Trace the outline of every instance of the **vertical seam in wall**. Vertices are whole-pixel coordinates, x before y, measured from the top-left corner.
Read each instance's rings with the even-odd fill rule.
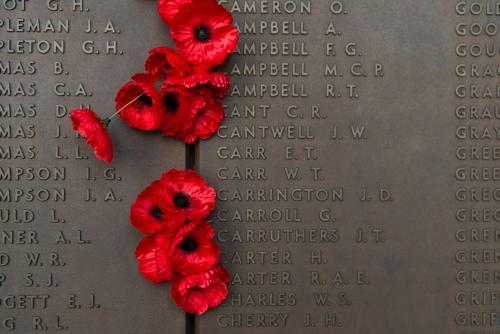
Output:
[[[192,144],[185,144],[185,163],[186,169],[194,170],[198,172],[199,168],[199,142]],[[186,313],[185,316],[185,334],[196,334],[199,332],[197,326],[197,319],[194,314]]]
[[[190,169],[193,170],[198,171],[197,154],[196,155],[198,145],[200,144],[196,143],[194,144],[186,144],[185,146],[186,162],[185,160],[186,168],[186,169]]]
[[[186,313],[185,316],[186,324],[185,331],[186,329],[186,334],[196,334],[197,332],[196,320],[196,316],[194,314]]]

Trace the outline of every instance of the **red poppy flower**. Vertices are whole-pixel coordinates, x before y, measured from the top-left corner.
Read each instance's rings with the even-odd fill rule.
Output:
[[[204,179],[195,172],[190,170],[180,171],[173,169],[162,175],[161,180],[163,189],[166,194],[165,210],[165,215],[176,224],[180,224],[188,222],[199,222],[208,216],[215,206],[215,190],[207,185]]]
[[[154,86],[157,79],[155,76],[144,74],[138,74],[133,77],[131,81],[125,84],[120,90],[115,98],[117,110],[123,109],[120,113],[121,118],[127,122],[130,126],[144,131],[157,129],[161,123],[164,115],[164,111],[160,101],[160,97]]]
[[[148,73],[154,76],[164,78],[165,82],[164,86],[183,86],[187,88],[192,88],[205,85],[211,89],[217,97],[222,97],[226,95],[230,87],[230,77],[220,72],[214,71],[211,68],[207,69],[202,66],[190,66],[181,55],[180,55],[173,49],[169,47],[158,47],[149,52],[150,55],[146,62],[145,67]]]
[[[184,275],[194,274],[202,272],[209,269],[220,260],[220,250],[218,246],[213,240],[215,233],[213,228],[208,222],[204,221],[196,225],[192,225],[185,233],[178,233],[172,244],[172,261],[176,271]]]
[[[170,31],[180,53],[186,57],[187,62],[196,65],[202,65],[206,68],[219,65],[223,63],[229,53],[233,52],[237,46],[238,38],[238,32],[236,28],[232,26],[233,18],[230,12],[212,0],[198,0],[180,6],[178,12],[173,19]]]
[[[174,86],[183,86],[190,89],[193,88],[198,88],[205,87],[210,89],[216,97],[222,98],[229,92],[230,86],[230,77],[220,72],[209,70],[194,69],[190,66],[189,70],[176,71],[172,70],[169,75],[167,75],[164,85],[165,87]]]
[[[198,112],[206,103],[204,98],[181,86],[172,86],[164,85],[161,92],[161,99],[165,112],[163,120],[160,128],[165,136],[172,136],[187,127],[191,127],[193,120]]]
[[[230,86],[230,77],[220,72],[214,71],[208,71],[196,70],[185,77],[182,83],[185,87],[190,88],[194,88],[200,86],[205,86],[213,92],[215,96],[221,98],[225,96],[229,92]]]
[[[88,145],[93,148],[95,156],[107,163],[111,163],[113,156],[113,143],[106,129],[107,125],[105,121],[101,120],[95,113],[95,112],[89,109],[79,109],[77,110],[73,110],[70,114],[73,129],[79,133],[84,138],[85,138]],[[109,123],[108,119],[107,123]]]
[[[168,202],[171,195],[165,188],[162,182],[158,181],[155,181],[143,191],[139,195],[135,202],[132,204],[130,214],[131,224],[144,234],[154,234],[165,233],[172,236],[186,223],[178,219],[172,219],[170,206]]]
[[[199,95],[204,97],[206,102],[205,106],[198,111],[192,123],[192,126],[176,133],[174,137],[189,144],[193,143],[198,139],[209,139],[219,128],[221,122],[225,115],[223,106],[220,100],[216,99],[211,91],[207,89],[197,89],[196,91]]]
[[[163,21],[169,25],[173,22],[174,18],[178,13],[181,6],[185,4],[188,4],[192,2],[192,0],[158,0],[158,12],[161,17]]]
[[[154,76],[164,78],[176,78],[178,77],[183,78],[191,71],[190,66],[186,62],[183,57],[178,54],[175,50],[169,47],[157,47],[149,52],[150,55],[147,60],[145,66],[147,72]]]
[[[227,285],[229,281],[229,276],[224,268],[219,264],[217,264],[210,269],[202,273],[185,276],[177,275],[174,279],[171,290],[172,297],[177,305],[187,312],[201,315],[205,313],[208,309],[217,307],[225,300],[228,294]]]
[[[135,252],[135,256],[139,261],[138,269],[146,279],[156,284],[165,281],[172,279],[174,272],[170,254],[169,251],[171,242],[168,236],[162,235],[145,237],[140,242]]]

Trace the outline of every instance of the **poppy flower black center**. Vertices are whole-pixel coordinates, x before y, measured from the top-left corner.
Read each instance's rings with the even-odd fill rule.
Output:
[[[166,94],[163,101],[166,108],[168,112],[176,112],[179,108],[179,102],[177,96],[174,94]]]
[[[148,96],[145,94],[143,94],[138,100],[140,104],[144,105],[148,107],[151,107],[153,103],[152,99]]]
[[[151,210],[150,212],[151,216],[159,220],[163,219],[162,218],[163,211],[157,206],[154,206]]]
[[[188,237],[182,241],[180,245],[181,249],[187,253],[191,253],[197,250],[198,246],[198,244],[196,240],[192,238]]]
[[[190,203],[188,195],[184,193],[180,192],[175,194],[173,199],[175,206],[182,209],[187,208],[190,206]]]
[[[207,42],[210,38],[211,36],[210,31],[207,25],[203,24],[200,25],[195,27],[194,29],[195,37],[198,42]]]

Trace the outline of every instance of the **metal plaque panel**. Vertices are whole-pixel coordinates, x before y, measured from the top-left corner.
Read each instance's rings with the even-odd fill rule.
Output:
[[[199,154],[201,171],[218,190],[218,206],[213,219],[224,254],[223,259],[231,274],[231,293],[225,305],[200,319],[200,333],[248,333],[437,334],[500,333],[500,309],[498,152],[499,45],[498,32],[500,5],[495,1],[419,1],[383,0],[267,1],[237,0],[224,3],[234,14],[242,35],[238,52],[225,67],[235,83],[230,97],[225,100],[227,117],[215,140],[202,142]]]
[[[144,134],[115,119],[109,128],[115,145],[115,160],[108,166],[94,158],[83,140],[74,136],[67,113],[72,109],[89,105],[103,117],[114,113],[114,98],[117,91],[134,73],[141,72],[149,49],[166,43],[167,29],[156,13],[156,5],[153,1],[117,0],[58,1],[15,0],[0,2],[0,188],[1,192],[0,209],[0,333],[64,333],[79,334],[102,333],[184,333],[184,313],[175,306],[170,298],[169,285],[153,286],[141,277],[133,253],[141,235],[129,225],[129,209],[137,194],[166,169],[185,167],[185,145],[155,134]]]

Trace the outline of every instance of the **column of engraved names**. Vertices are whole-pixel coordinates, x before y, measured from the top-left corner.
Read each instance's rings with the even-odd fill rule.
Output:
[[[320,247],[311,253],[311,264],[319,264],[317,268],[312,267],[309,278],[312,292],[311,313],[307,313],[305,325],[312,333],[327,333],[333,330],[340,333],[370,333],[370,326],[359,319],[359,314],[370,314],[371,309],[365,305],[376,305],[376,295],[368,293],[384,281],[377,273],[377,258],[381,259],[386,249],[387,233],[383,218],[368,213],[375,209],[383,212],[395,199],[391,189],[384,184],[384,179],[370,174],[364,159],[370,159],[370,150],[376,150],[380,144],[381,134],[374,125],[370,124],[378,110],[374,107],[369,107],[384,76],[385,68],[372,48],[370,33],[359,33],[363,26],[363,14],[357,12],[363,4],[356,6],[344,1],[330,1],[317,8],[323,15],[323,23],[315,34],[321,36],[321,53],[313,60],[322,66],[312,75],[318,78],[323,77],[321,91],[316,84],[309,112],[312,119],[317,121],[312,157],[308,165],[312,175],[311,179],[327,189],[335,189],[339,196],[330,203],[323,201],[318,205],[315,223],[321,226],[333,226],[336,232],[335,248]],[[384,161],[382,153],[374,163],[373,168]]]
[[[0,80],[0,141],[0,180],[2,184],[0,191],[0,242],[2,246],[0,302],[0,332],[56,331],[61,332],[73,332],[67,310],[75,312],[71,318],[78,317],[79,310],[100,309],[99,297],[88,287],[79,290],[78,269],[87,267],[79,256],[91,256],[89,251],[92,241],[86,232],[85,221],[77,219],[74,211],[89,208],[84,201],[95,201],[90,188],[81,188],[85,175],[88,180],[99,180],[93,174],[93,166],[81,167],[77,161],[87,161],[92,154],[84,144],[75,147],[74,135],[68,121],[68,111],[82,102],[89,106],[93,94],[84,80],[72,80],[73,66],[67,65],[66,60],[99,52],[93,46],[93,37],[81,44],[76,37],[88,33],[96,33],[83,24],[90,11],[82,1],[76,0],[63,5],[61,1],[36,1],[18,0],[0,2]],[[116,172],[109,167],[99,179],[100,182],[117,181]],[[119,196],[111,189],[107,194],[102,194],[98,201],[120,201]],[[116,42],[110,42],[105,51],[112,53],[117,51]],[[105,28],[110,32],[117,32],[111,23]]]
[[[232,290],[225,307],[220,309],[215,319],[218,329],[249,331],[253,329],[266,332],[290,329],[301,325],[303,315],[297,317],[295,310],[300,302],[297,289],[303,279],[293,268],[299,264],[299,244],[308,242],[309,229],[303,227],[302,199],[294,203],[287,198],[279,198],[280,194],[295,188],[300,191],[298,182],[284,180],[283,171],[285,147],[291,143],[310,142],[310,128],[287,118],[284,112],[292,103],[296,104],[309,96],[306,81],[309,77],[306,64],[312,45],[306,41],[309,37],[308,26],[312,9],[310,2],[292,1],[281,4],[262,1],[229,1],[226,6],[234,14],[241,37],[235,61],[228,66],[234,82],[234,87],[227,101],[227,118],[218,135],[217,159],[222,167],[217,168],[217,178],[220,208],[216,214],[219,240],[223,243],[223,259],[231,269]]]
[[[455,94],[457,104],[455,109],[456,129],[456,164],[454,173],[457,184],[455,195],[457,206],[455,217],[455,239],[457,243],[455,256],[456,272],[455,280],[456,288],[454,301],[456,306],[455,325],[458,333],[500,333],[500,272],[497,267],[500,262],[500,212],[498,205],[500,198],[500,189],[497,184],[500,179],[500,145],[499,109],[500,87],[497,82],[500,74],[498,34],[500,11],[500,3],[496,1],[456,1],[454,9],[456,16],[455,33],[457,37],[455,74],[457,78]]]
[[[231,270],[231,293],[225,305],[214,313],[212,326],[221,332],[228,331],[279,333],[293,330],[297,332],[327,333],[333,329],[348,333],[354,329],[351,309],[362,296],[362,291],[369,286],[369,272],[340,259],[348,254],[351,247],[363,252],[385,242],[385,231],[380,224],[351,224],[348,213],[359,205],[371,206],[392,201],[391,191],[382,187],[362,186],[352,187],[340,181],[350,167],[334,157],[336,148],[346,147],[350,150],[366,142],[368,129],[358,119],[352,122],[345,116],[361,100],[365,80],[380,80],[383,75],[383,66],[369,57],[365,62],[356,41],[343,35],[337,21],[350,16],[345,4],[339,1],[316,2],[310,1],[226,1],[225,5],[234,14],[241,36],[239,47],[227,68],[234,85],[229,98],[225,99],[227,117],[219,132],[215,144],[211,143],[216,160],[201,151],[202,172],[209,178],[212,172],[218,192],[218,207],[214,216],[214,225],[223,250],[223,260]],[[213,169],[204,166],[204,159],[215,160]],[[336,127],[336,118],[342,124]]]

